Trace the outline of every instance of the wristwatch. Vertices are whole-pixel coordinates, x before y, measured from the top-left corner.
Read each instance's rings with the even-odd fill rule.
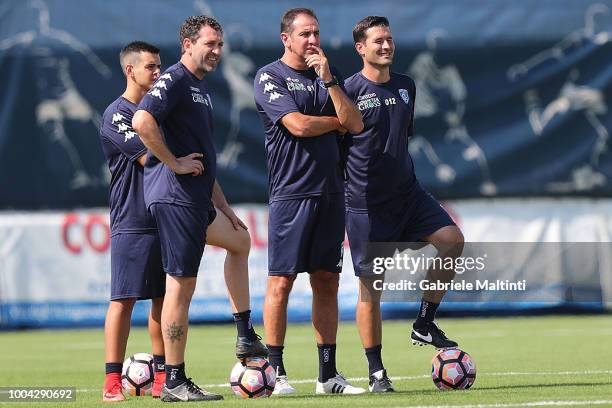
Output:
[[[339,81],[337,77],[336,76],[332,76],[332,79],[328,82],[323,82],[323,85],[326,89],[331,87],[339,85]]]

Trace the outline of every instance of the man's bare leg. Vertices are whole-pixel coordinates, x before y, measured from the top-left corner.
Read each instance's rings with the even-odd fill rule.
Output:
[[[250,236],[247,230],[240,226],[235,228],[231,221],[222,211],[218,211],[217,216],[207,230],[207,243],[227,250],[224,266],[224,276],[237,329],[236,356],[240,359],[257,356],[262,357],[268,357],[268,350],[261,342],[253,328],[251,322],[249,283],[248,260],[251,245]]]
[[[286,372],[284,366],[282,356],[287,325],[287,306],[290,293],[296,276],[294,275],[280,275],[278,276],[269,276],[266,294],[264,304],[264,326],[266,341],[266,345],[269,351],[269,360],[271,365],[275,368],[278,376],[286,376]]]
[[[417,318],[414,323],[411,337],[414,344],[424,345],[430,344],[438,348],[442,348],[457,347],[457,342],[448,339],[443,331],[439,329],[434,320],[437,309],[444,296],[446,291],[442,290],[428,290],[423,293],[421,304]],[[458,227],[453,225],[441,228],[425,238],[426,241],[434,245],[438,252],[436,256],[443,258],[456,258],[460,256],[463,250],[464,240],[463,235]],[[455,274],[454,270],[442,268],[433,267],[428,270],[425,278],[430,282],[449,282],[454,278]]]

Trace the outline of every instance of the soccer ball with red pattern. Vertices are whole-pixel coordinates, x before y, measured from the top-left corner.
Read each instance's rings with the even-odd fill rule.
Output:
[[[440,390],[457,389],[469,389],[473,384],[476,377],[476,366],[469,354],[457,348],[451,349],[444,349],[438,352],[434,357],[432,361],[432,378],[435,384]]]
[[[121,381],[123,389],[133,396],[143,396],[151,393],[152,385],[154,380],[153,357],[151,354],[145,353],[136,353],[125,360],[123,364]]]
[[[276,379],[276,375],[275,371],[268,361],[262,358],[251,358],[246,360],[244,364],[239,361],[233,368],[230,375],[230,382],[233,392],[238,396],[245,398],[251,398],[266,397],[271,395],[274,389]]]

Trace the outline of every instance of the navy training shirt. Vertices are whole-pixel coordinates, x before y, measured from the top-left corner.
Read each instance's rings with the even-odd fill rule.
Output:
[[[345,80],[345,87],[348,97],[353,100],[363,116],[364,128],[360,134],[346,136],[345,141],[348,155],[347,159],[346,206],[349,211],[361,212],[405,198],[417,183],[412,159],[408,150],[408,141],[413,132],[414,107],[416,92],[414,81],[408,76],[392,72],[389,81],[381,84],[370,81],[359,72]]]
[[[269,201],[303,198],[343,192],[343,186],[339,150],[337,140],[338,133],[334,131],[317,137],[295,137],[281,123],[282,117],[291,112],[297,112],[311,116],[336,116],[335,109],[327,91],[313,69],[303,71],[293,69],[278,59],[258,70],[254,80],[254,95],[256,104],[266,135],[265,147],[267,156],[269,188]],[[337,76],[336,70],[331,71]]]
[[[146,153],[146,148],[132,127],[132,118],[137,106],[123,97],[119,97],[107,107],[103,115],[100,136],[103,151],[106,157],[111,174],[109,201],[110,207],[111,235],[119,233],[139,233],[156,232],[155,222],[147,210],[144,202],[143,181],[143,168],[137,161],[139,157]]]
[[[177,174],[152,155],[146,162],[144,177],[145,200],[147,207],[154,203],[166,203],[200,208],[206,210],[213,208],[211,199],[216,173],[216,152],[213,142],[213,128],[212,101],[205,83],[190,72],[182,63],[178,62],[166,70],[158,79],[151,90],[145,95],[137,108],[150,113],[161,127],[165,142],[170,151],[178,158],[194,153],[203,153],[204,172],[201,176],[183,175]]]

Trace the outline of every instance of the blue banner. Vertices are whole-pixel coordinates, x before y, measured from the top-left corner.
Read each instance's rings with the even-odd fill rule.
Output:
[[[320,19],[322,44],[331,62],[346,77],[360,69],[361,63],[353,48],[351,33],[354,23],[369,14],[389,16],[397,48],[393,70],[411,75],[417,85],[415,134],[410,145],[420,181],[438,198],[577,195],[612,196],[612,160],[609,144],[612,116],[607,105],[611,90],[612,8],[610,1],[535,1],[475,0],[423,2],[382,1],[362,3],[344,1],[310,3]],[[178,28],[187,15],[214,14],[224,26],[226,43],[220,68],[208,77],[215,104],[215,124],[219,166],[219,180],[231,202],[267,202],[267,179],[263,131],[253,102],[252,81],[256,69],[283,55],[278,24],[284,9],[304,5],[294,1],[185,1],[181,2],[96,0],[86,1],[35,0],[2,2],[0,10],[0,93],[3,97],[0,112],[0,208],[38,209],[102,206],[107,205],[109,175],[97,135],[102,111],[123,91],[125,84],[118,62],[118,52],[128,41],[143,40],[160,46],[163,66],[167,67],[179,58]]]

